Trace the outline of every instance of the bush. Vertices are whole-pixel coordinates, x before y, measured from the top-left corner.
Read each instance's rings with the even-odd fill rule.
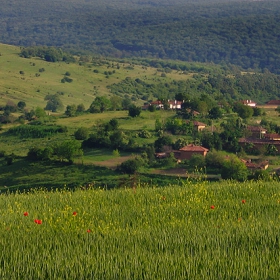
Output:
[[[74,134],[76,140],[86,140],[88,138],[89,134],[89,132],[87,128],[83,127],[82,127],[78,129]]]
[[[247,178],[248,174],[248,170],[246,166],[243,162],[241,162],[239,158],[235,156],[231,156],[231,157],[225,160],[221,169],[221,177],[224,179],[233,179],[239,181],[245,181]]]
[[[140,138],[146,138],[146,139],[151,137],[151,135],[147,130],[143,130],[139,132],[138,135]]]
[[[133,174],[137,172],[141,165],[141,161],[140,161],[136,158],[134,159],[130,159],[124,162],[119,166],[117,170],[122,173],[131,174]]]

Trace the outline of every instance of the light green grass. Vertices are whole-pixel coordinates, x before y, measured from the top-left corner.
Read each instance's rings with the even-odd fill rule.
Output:
[[[144,68],[140,65],[134,65],[132,70],[126,69],[128,63],[120,63],[120,69],[116,68],[117,63],[109,61],[111,65],[104,64],[100,66],[93,66],[91,63],[79,65],[79,63],[63,63],[65,62],[50,63],[37,58],[28,59],[19,57],[20,48],[18,47],[0,44],[0,66],[0,105],[4,105],[10,100],[16,103],[20,101],[25,101],[29,110],[38,106],[43,108],[47,105],[43,98],[48,94],[53,94],[60,92],[65,93],[60,96],[65,107],[72,104],[84,104],[87,109],[96,96],[103,95],[110,96],[111,94],[107,86],[119,82],[127,77],[144,79],[147,82],[154,83],[162,81],[180,80],[190,78],[179,74],[174,71],[170,77],[163,78],[159,77],[155,68],[147,67]],[[67,71],[71,73],[70,77],[74,81],[71,83],[61,83],[61,80]],[[115,73],[107,78],[104,74],[105,71],[111,71],[115,69]],[[141,105],[145,102],[138,99],[137,103]],[[39,73],[39,68],[45,68],[44,72]],[[94,73],[93,69],[97,69],[100,73]],[[36,78],[36,73],[41,75]],[[22,70],[24,74],[20,74]]]
[[[246,182],[241,184],[230,182],[208,184],[204,182],[193,184],[187,181],[184,186],[172,186],[160,188],[149,188],[139,187],[108,191],[100,190],[55,191],[51,192],[38,191],[22,194],[0,195],[0,278],[6,279],[179,279],[278,279],[280,274],[279,261],[280,200],[279,183]],[[42,220],[42,224],[35,224],[36,219]],[[23,216],[26,211],[29,216]]]

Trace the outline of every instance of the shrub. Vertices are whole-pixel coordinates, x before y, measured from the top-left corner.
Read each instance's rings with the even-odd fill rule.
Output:
[[[82,127],[78,129],[74,134],[76,140],[86,140],[88,138],[89,134],[89,132],[87,128],[83,127]]]

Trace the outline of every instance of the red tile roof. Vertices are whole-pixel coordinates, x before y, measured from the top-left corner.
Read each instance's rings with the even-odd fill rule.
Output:
[[[266,103],[268,105],[280,105],[280,100],[271,100]]]
[[[247,129],[247,130],[251,131],[254,132],[252,131],[257,132],[264,131],[264,132],[268,131],[266,129],[260,126],[249,126],[248,124]]]
[[[184,151],[199,152],[208,152],[209,150],[201,146],[197,146],[193,144],[188,144],[190,145],[185,146],[180,149],[180,151]]]

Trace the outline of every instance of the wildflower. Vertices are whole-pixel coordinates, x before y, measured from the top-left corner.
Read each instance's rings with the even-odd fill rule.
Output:
[[[90,233],[92,231],[89,229],[87,229],[87,233]]]
[[[30,214],[28,212],[24,212],[23,214],[24,216],[28,216]]]
[[[212,204],[210,208],[212,209],[215,209],[215,206],[213,205]]]
[[[75,210],[73,213],[73,216],[76,216],[77,214],[77,212]]]
[[[36,219],[33,221],[37,224],[42,224],[42,220],[38,219]]]
[[[246,202],[246,200],[244,198],[242,201],[242,204],[245,204]]]

